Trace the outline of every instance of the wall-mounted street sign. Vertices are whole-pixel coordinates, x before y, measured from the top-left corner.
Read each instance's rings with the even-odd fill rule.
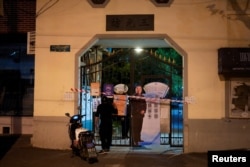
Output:
[[[50,51],[53,52],[70,52],[70,45],[50,45]]]
[[[137,14],[135,15],[106,15],[106,31],[153,31],[154,29],[154,15],[152,14]]]

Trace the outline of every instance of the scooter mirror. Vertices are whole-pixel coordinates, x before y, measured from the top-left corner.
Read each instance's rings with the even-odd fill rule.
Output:
[[[70,117],[70,114],[69,113],[65,113],[66,116],[69,117]]]

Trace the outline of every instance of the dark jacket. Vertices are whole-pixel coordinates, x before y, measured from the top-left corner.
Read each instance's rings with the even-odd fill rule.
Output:
[[[131,98],[129,100],[129,110],[131,111],[131,115],[134,117],[144,117],[144,114],[141,114],[141,112],[143,109],[146,113],[146,103],[145,99],[141,99]]]
[[[100,104],[97,108],[97,112],[95,113],[95,117],[99,117],[101,121],[100,126],[100,127],[105,126],[112,126],[112,116],[115,114],[117,114],[117,109],[115,109],[111,103],[105,102],[107,103],[104,103]]]

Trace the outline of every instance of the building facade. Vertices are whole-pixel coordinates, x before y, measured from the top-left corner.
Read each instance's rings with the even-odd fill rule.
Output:
[[[226,47],[250,48],[250,42],[250,7],[247,0],[238,1],[224,0],[207,1],[203,0],[175,0],[171,1],[143,0],[111,0],[107,1],[77,0],[69,0],[51,1],[37,0],[36,13],[35,68],[34,109],[33,135],[31,143],[35,147],[59,149],[69,149],[69,141],[67,133],[67,118],[64,114],[68,112],[72,114],[77,112],[78,101],[76,93],[69,99],[65,97],[72,87],[79,88],[79,57],[99,41],[104,40],[129,39],[133,40],[142,39],[148,40],[152,39],[164,41],[166,45],[175,49],[183,58],[183,72],[184,90],[183,97],[192,97],[192,103],[185,103],[183,111],[184,115],[183,121],[184,127],[184,152],[201,152],[209,150],[245,148],[250,148],[250,122],[248,118],[234,118],[228,117],[228,84],[231,80],[221,78],[218,74],[218,49]],[[108,16],[118,16],[137,15],[148,15],[153,16],[152,22],[142,29],[135,27],[129,30],[127,25],[114,29],[115,20],[109,25]],[[69,48],[62,51],[60,47],[65,46]],[[60,48],[53,50],[54,46]]]

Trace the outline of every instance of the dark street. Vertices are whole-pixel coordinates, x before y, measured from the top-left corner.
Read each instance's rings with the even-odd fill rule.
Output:
[[[31,146],[30,141],[31,135],[23,135],[21,136],[0,136],[1,146],[1,156],[0,167],[8,167],[6,166],[15,167],[53,167],[57,166],[64,167],[75,167],[83,165],[85,166],[108,167],[114,166],[115,167],[151,167],[149,166],[160,167],[172,166],[179,167],[207,167],[207,153],[192,153],[188,154],[169,152],[165,152],[160,154],[154,153],[145,152],[138,149],[134,149],[129,147],[112,147],[110,152],[107,154],[98,156],[98,162],[93,164],[89,164],[86,161],[82,160],[78,157],[71,157],[71,150],[55,150],[35,148]]]

